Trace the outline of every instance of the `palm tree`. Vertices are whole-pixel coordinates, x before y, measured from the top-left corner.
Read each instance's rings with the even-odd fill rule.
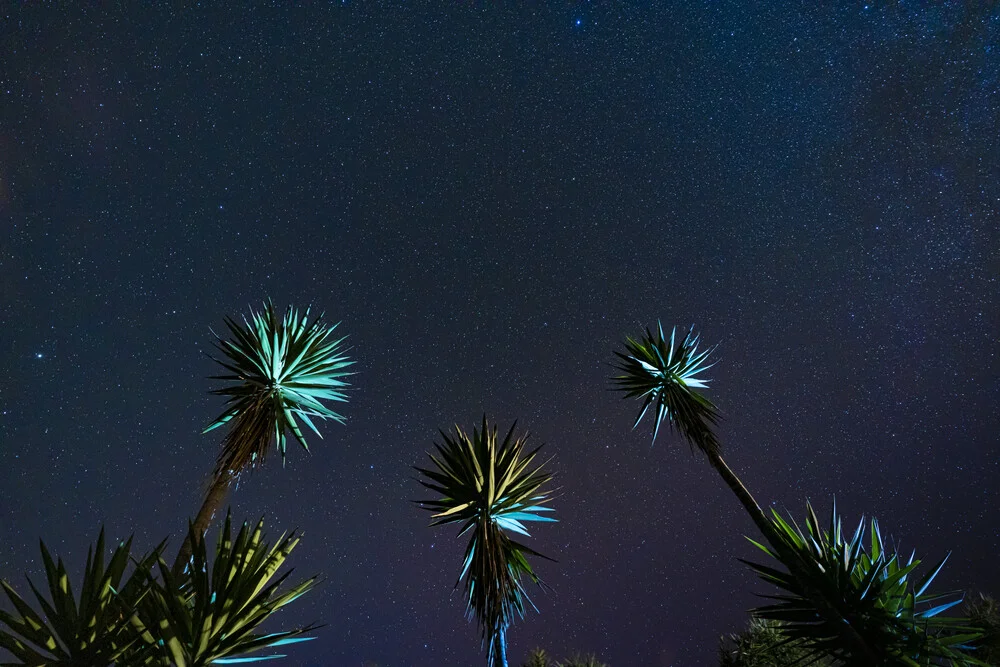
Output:
[[[163,560],[159,560],[160,580],[150,579],[151,593],[141,609],[143,640],[157,652],[157,661],[139,664],[170,665],[176,667],[199,667],[226,662],[256,662],[285,656],[233,657],[313,639],[301,636],[317,626],[310,626],[263,634],[257,632],[259,626],[273,614],[312,589],[317,577],[310,578],[283,592],[278,591],[292,571],[273,579],[300,539],[295,533],[283,534],[272,547],[263,540],[263,519],[253,528],[244,522],[234,540],[228,513],[215,550],[214,561],[209,565],[204,539],[193,540],[192,566],[186,576],[177,579]]]
[[[618,359],[617,368],[622,374],[613,379],[619,390],[624,392],[626,398],[642,398],[644,403],[633,425],[634,430],[652,406],[655,418],[653,436],[654,443],[664,420],[677,429],[690,446],[703,452],[712,466],[736,496],[760,530],[767,536],[770,526],[768,519],[749,491],[721,457],[721,444],[713,430],[719,419],[718,409],[712,402],[696,390],[706,388],[709,381],[697,376],[711,366],[706,366],[707,358],[714,348],[698,352],[699,337],[694,335],[693,328],[678,342],[674,328],[668,341],[661,326],[658,322],[657,335],[646,330],[646,335],[637,340],[630,337],[626,339],[624,352],[614,352]]]
[[[269,300],[260,313],[251,310],[249,319],[243,318],[242,324],[227,317],[225,321],[232,338],[225,339],[217,335],[216,346],[224,358],[215,360],[230,373],[213,377],[228,384],[211,392],[228,397],[226,409],[204,432],[230,424],[203,502],[189,534],[183,543],[174,565],[175,574],[180,574],[191,556],[192,538],[200,539],[225,501],[231,485],[243,471],[262,465],[273,439],[284,465],[286,454],[286,432],[290,431],[305,451],[309,450],[297,418],[322,438],[312,418],[330,419],[343,424],[345,418],[327,406],[326,402],[344,402],[348,399],[342,390],[348,385],[342,378],[352,374],[344,370],[353,363],[342,351],[343,338],[331,337],[337,325],[325,325],[322,314],[310,320],[310,307],[303,314],[291,306],[280,319]]]
[[[527,435],[515,437],[513,425],[502,441],[498,441],[496,426],[491,428],[484,415],[481,430],[474,429],[471,436],[456,425],[454,435],[442,432],[443,444],[435,444],[437,455],[430,454],[435,469],[415,468],[425,477],[419,482],[442,497],[419,503],[434,513],[431,526],[461,523],[459,535],[470,534],[457,586],[464,580],[468,616],[477,618],[483,640],[488,645],[487,664],[491,667],[507,667],[506,632],[516,616],[524,618],[525,602],[532,604],[522,585],[522,577],[527,577],[537,584],[541,583],[527,559],[528,555],[545,557],[510,538],[507,531],[528,537],[525,522],[556,521],[543,514],[553,510],[547,506],[550,493],[541,488],[551,480],[551,475],[542,471],[542,464],[532,466],[540,447],[525,454]]]
[[[899,664],[918,665],[914,657],[945,656],[959,664],[977,664],[975,660],[952,657],[965,655],[951,649],[979,635],[965,633],[961,619],[935,618],[942,608],[915,611],[913,605],[923,601],[925,579],[915,592],[907,593],[904,578],[917,564],[899,565],[898,558],[884,556],[884,549],[873,540],[870,555],[861,554],[859,537],[845,547],[835,511],[829,539],[823,538],[810,508],[809,534],[792,527],[776,513],[769,519],[720,455],[720,444],[713,430],[720,416],[715,405],[696,390],[706,388],[708,381],[699,377],[712,350],[698,351],[698,338],[692,330],[679,342],[674,328],[668,341],[660,324],[655,335],[648,330],[642,339],[627,338],[624,353],[615,352],[621,374],[613,379],[627,398],[638,397],[644,401],[633,429],[652,406],[655,412],[654,442],[664,418],[695,448],[701,450],[747,511],[771,547],[759,546],[786,566],[788,573],[756,565],[751,566],[769,581],[786,590],[777,598],[782,604],[756,610],[761,617],[788,622],[790,636],[800,638],[820,655],[833,657],[850,665],[881,665],[888,656],[899,656]],[[894,617],[883,609],[878,613],[862,612],[884,604],[902,614]],[[834,568],[837,557],[845,559],[843,568]]]
[[[61,558],[54,562],[44,542],[39,542],[49,595],[48,600],[28,578],[28,584],[43,613],[38,613],[3,579],[0,583],[16,612],[11,613],[0,610],[0,625],[7,626],[7,630],[0,629],[0,647],[9,650],[22,666],[99,667],[118,662],[140,640],[135,628],[138,622],[135,611],[148,589],[145,582],[147,569],[158,557],[164,543],[137,561],[129,576],[125,577],[130,558],[132,538],[118,543],[105,567],[105,535],[102,527],[95,547],[89,548],[78,600],[74,595],[68,571]]]

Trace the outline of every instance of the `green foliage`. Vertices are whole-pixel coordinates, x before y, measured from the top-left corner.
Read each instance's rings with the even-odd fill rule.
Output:
[[[547,653],[543,649],[537,648],[528,654],[527,660],[522,667],[609,667],[604,663],[600,662],[595,656],[591,655],[587,656],[577,655],[566,659],[565,661],[552,663]]]
[[[637,340],[630,337],[625,340],[625,352],[614,352],[618,359],[616,367],[622,374],[613,379],[618,390],[624,392],[626,398],[642,398],[643,404],[633,426],[637,426],[650,408],[654,406],[655,420],[653,438],[654,443],[664,418],[673,428],[675,426],[692,447],[696,447],[707,454],[717,453],[720,447],[712,428],[719,416],[716,406],[696,390],[707,387],[709,381],[696,376],[706,368],[705,363],[712,349],[698,353],[698,337],[693,334],[693,327],[682,340],[676,341],[676,328],[672,329],[669,341],[665,338],[662,326],[659,322],[655,336],[647,328],[646,335]]]
[[[994,598],[980,594],[967,603],[965,611],[969,619],[969,625],[984,635],[974,643],[975,649],[972,653],[976,658],[992,665],[1000,664],[1000,606]]]
[[[286,453],[286,431],[290,431],[304,449],[308,448],[297,418],[322,437],[311,418],[330,419],[342,423],[345,419],[324,402],[345,402],[347,398],[342,389],[348,385],[342,378],[351,374],[344,369],[353,363],[342,351],[343,338],[331,338],[336,325],[326,326],[321,315],[311,320],[309,307],[301,316],[297,309],[289,307],[281,319],[268,301],[260,313],[251,310],[249,321],[244,317],[242,325],[229,317],[225,321],[232,337],[228,340],[218,336],[217,347],[225,358],[215,360],[232,374],[213,377],[231,384],[212,392],[229,397],[226,410],[207,428],[206,432],[233,421],[232,427],[226,436],[217,462],[215,474],[235,473],[262,463],[273,436],[284,464]]]
[[[194,546],[187,577],[177,579],[163,560],[159,560],[160,580],[151,580],[152,592],[142,607],[147,621],[142,629],[147,642],[156,646],[167,664],[177,667],[201,667],[234,661],[234,657],[310,639],[300,636],[316,627],[312,626],[258,635],[257,628],[274,613],[313,588],[316,577],[305,580],[282,593],[278,590],[292,572],[273,578],[300,540],[294,533],[283,534],[273,547],[263,541],[263,519],[253,529],[245,522],[234,540],[232,536],[231,520],[228,514],[215,551],[214,562],[209,566],[204,539],[191,539]],[[250,662],[284,656],[238,658],[238,662]]]
[[[601,662],[593,655],[586,656],[576,655],[563,662],[557,663],[555,667],[608,667],[606,664]]]
[[[436,469],[415,468],[425,477],[419,482],[442,497],[420,502],[427,509],[434,512],[432,526],[455,523],[460,524],[459,536],[470,533],[459,580],[465,582],[468,615],[478,619],[483,639],[488,645],[488,661],[492,664],[502,655],[505,632],[515,616],[523,617],[526,601],[531,604],[521,582],[523,576],[540,583],[527,559],[527,555],[542,555],[508,537],[507,531],[528,536],[524,523],[556,521],[542,513],[553,511],[545,506],[550,496],[541,488],[552,479],[540,466],[531,467],[540,448],[525,454],[526,436],[514,437],[514,425],[502,441],[498,441],[496,427],[490,428],[484,415],[481,431],[474,429],[471,436],[456,426],[455,435],[442,432],[443,444],[435,444],[437,455],[429,455]]]
[[[234,661],[249,662],[282,656],[232,658],[265,649],[308,639],[300,636],[312,627],[267,634],[254,633],[269,616],[312,588],[315,580],[310,579],[282,593],[277,592],[289,574],[273,578],[299,540],[294,535],[282,536],[273,548],[262,542],[262,521],[252,532],[245,523],[234,541],[228,516],[210,569],[208,565],[203,539],[197,540],[188,576],[175,579],[160,556],[164,543],[136,562],[126,578],[132,538],[117,545],[105,567],[104,530],[87,556],[79,600],[75,599],[63,559],[54,562],[43,542],[41,549],[49,591],[48,601],[29,580],[30,587],[43,613],[36,613],[6,581],[0,582],[16,612],[0,612],[0,647],[9,650],[18,662],[4,664],[58,667],[131,667],[150,666],[197,667]],[[162,582],[153,577],[153,567],[158,561]]]
[[[783,631],[781,622],[752,618],[747,629],[741,632],[722,639],[720,643],[720,667],[794,667],[807,664],[817,667],[828,667],[832,663],[821,658],[817,661],[809,662],[812,657],[810,652],[802,648],[799,642],[790,641]]]
[[[523,665],[523,667],[550,667],[549,657],[545,650],[540,648],[536,648],[529,653],[526,661]]]
[[[16,612],[11,613],[0,610],[0,623],[8,629],[0,629],[0,646],[11,652],[21,665],[95,666],[108,665],[120,659],[138,639],[132,628],[135,608],[146,593],[145,570],[158,556],[163,544],[159,545],[151,554],[141,559],[123,583],[131,551],[132,538],[118,544],[105,567],[105,536],[102,528],[95,547],[89,549],[78,601],[74,596],[69,576],[61,557],[55,563],[44,542],[40,543],[49,595],[48,600],[28,578],[28,584],[43,614],[37,613],[4,579],[0,583]]]
[[[897,552],[886,549],[876,521],[872,521],[868,540],[864,540],[864,519],[850,538],[844,534],[834,505],[828,530],[823,530],[811,506],[807,505],[806,530],[774,513],[769,547],[750,541],[783,565],[787,571],[744,561],[766,581],[781,589],[781,594],[765,596],[776,603],[753,610],[761,618],[782,622],[785,635],[815,657],[826,656],[841,664],[929,665],[944,662],[955,665],[985,665],[967,655],[968,643],[980,637],[964,619],[943,617],[942,613],[962,602],[959,594],[931,595],[926,591],[948,558],[943,559],[917,582],[911,584],[910,575],[921,563],[912,556],[904,562]]]

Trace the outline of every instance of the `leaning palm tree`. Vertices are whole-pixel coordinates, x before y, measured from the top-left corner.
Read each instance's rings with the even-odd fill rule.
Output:
[[[612,379],[627,398],[641,398],[643,403],[632,429],[636,428],[652,407],[654,418],[653,443],[664,421],[677,430],[693,449],[697,449],[705,454],[709,462],[736,496],[760,530],[767,536],[770,526],[768,519],[749,491],[722,458],[720,443],[713,429],[719,418],[718,408],[697,390],[706,388],[709,381],[698,375],[708,368],[707,359],[714,348],[698,351],[699,336],[694,335],[693,328],[680,340],[676,335],[676,328],[672,329],[669,339],[665,337],[662,326],[658,323],[656,335],[647,329],[646,335],[638,339],[626,338],[624,352],[614,352],[618,359],[617,368],[622,374]]]
[[[419,503],[434,513],[431,526],[460,523],[459,535],[470,534],[457,586],[464,580],[468,616],[477,618],[487,651],[488,667],[507,667],[506,633],[516,616],[524,618],[525,602],[532,604],[523,587],[522,578],[526,577],[538,584],[542,583],[527,560],[528,555],[546,557],[510,538],[507,531],[528,537],[525,522],[556,521],[543,513],[551,512],[549,492],[541,488],[551,480],[551,475],[542,471],[542,464],[533,465],[540,447],[526,453],[527,435],[515,437],[513,425],[502,441],[498,440],[496,426],[491,428],[484,415],[481,430],[474,429],[471,435],[456,426],[454,435],[442,432],[443,444],[435,444],[437,455],[430,454],[435,469],[415,468],[425,477],[419,482],[442,497]]]
[[[3,579],[0,583],[16,612],[11,613],[0,610],[0,624],[8,629],[0,629],[0,646],[11,653],[20,665],[74,667],[103,667],[114,663],[127,664],[121,660],[140,642],[136,609],[148,591],[145,572],[159,556],[163,542],[150,554],[138,559],[130,574],[125,576],[130,560],[132,538],[119,542],[105,566],[105,536],[102,528],[95,547],[89,548],[78,600],[74,595],[68,570],[60,557],[55,562],[43,541],[40,545],[49,597],[45,597],[29,578],[28,584],[42,612],[38,613]]]
[[[217,335],[216,347],[224,356],[215,360],[230,373],[212,378],[229,383],[211,393],[228,397],[226,409],[204,432],[229,425],[201,507],[174,564],[175,575],[181,572],[191,556],[191,539],[200,539],[224,503],[230,487],[243,471],[262,465],[273,440],[284,465],[288,431],[308,453],[309,449],[297,418],[322,438],[312,418],[344,423],[344,417],[328,407],[327,402],[346,402],[344,377],[352,374],[345,369],[353,363],[343,352],[343,339],[331,336],[337,325],[327,326],[320,315],[310,320],[310,308],[303,313],[291,306],[280,319],[269,300],[260,312],[253,311],[240,323],[230,318],[224,320],[232,338],[225,339]]]
[[[914,604],[924,601],[922,584],[914,594],[895,588],[915,565],[899,566],[897,557],[878,559],[884,550],[873,541],[868,561],[861,560],[859,537],[845,547],[837,519],[826,543],[811,512],[809,534],[798,531],[778,516],[769,519],[720,455],[720,444],[713,430],[720,416],[715,405],[696,390],[706,388],[708,381],[698,375],[705,370],[710,349],[698,353],[698,338],[691,329],[679,342],[674,328],[668,341],[660,325],[655,335],[648,330],[640,340],[627,339],[625,352],[616,352],[620,375],[613,379],[626,396],[644,400],[634,428],[652,406],[655,413],[654,441],[664,419],[695,449],[701,450],[740,501],[771,547],[760,546],[788,569],[787,573],[757,565],[753,568],[785,591],[777,599],[786,604],[756,610],[761,617],[798,624],[786,627],[790,635],[809,643],[817,658],[824,656],[846,665],[927,665],[929,657],[953,660],[955,664],[977,664],[973,658],[963,663],[963,644],[976,636],[966,632],[961,619],[935,619],[941,608],[914,611]],[[899,608],[909,626],[901,629],[887,614],[856,611],[885,607]],[[839,557],[851,566],[834,570]]]

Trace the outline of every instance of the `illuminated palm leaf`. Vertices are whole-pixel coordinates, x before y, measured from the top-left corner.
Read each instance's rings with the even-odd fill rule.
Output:
[[[420,502],[427,509],[434,512],[432,526],[455,523],[460,524],[459,535],[471,533],[458,582],[465,582],[468,615],[476,617],[484,640],[488,645],[488,665],[505,664],[506,630],[516,616],[523,617],[526,603],[531,604],[522,585],[523,576],[540,583],[527,559],[528,555],[543,556],[510,538],[507,531],[528,536],[525,523],[556,521],[548,513],[549,492],[541,488],[551,480],[551,475],[541,471],[541,464],[532,467],[540,447],[526,453],[526,436],[515,437],[513,425],[503,441],[498,441],[496,426],[490,427],[484,417],[481,430],[474,429],[471,436],[456,426],[455,435],[442,433],[443,444],[436,444],[437,455],[430,455],[435,469],[416,468],[425,477],[419,482],[442,497]]]
[[[217,347],[226,357],[217,361],[232,374],[213,377],[231,384],[212,393],[229,396],[226,410],[207,428],[206,432],[232,422],[217,463],[216,475],[233,474],[261,463],[273,437],[284,464],[287,430],[308,451],[299,420],[322,438],[312,418],[329,419],[342,423],[344,418],[328,406],[327,402],[345,402],[347,398],[343,390],[348,384],[342,379],[350,374],[345,369],[353,363],[342,351],[343,338],[332,338],[335,327],[324,324],[322,315],[310,320],[310,308],[302,314],[291,306],[280,319],[269,301],[261,312],[251,311],[249,321],[244,317],[242,325],[230,318],[225,319],[232,338],[217,337]]]
[[[67,570],[61,558],[54,562],[43,541],[40,545],[49,593],[48,600],[28,579],[28,584],[42,611],[37,614],[6,580],[0,583],[16,612],[11,613],[0,610],[0,623],[9,629],[0,631],[0,647],[7,649],[23,665],[77,666],[84,665],[98,667],[116,662],[138,641],[139,636],[133,627],[135,607],[146,593],[145,574],[149,564],[157,558],[163,543],[151,554],[141,559],[128,577],[123,580],[129,561],[132,538],[118,544],[105,568],[105,536],[102,528],[95,547],[89,549],[78,601],[74,596]]]
[[[718,419],[717,407],[695,390],[706,388],[709,380],[699,378],[698,374],[709,367],[705,363],[712,348],[698,352],[698,336],[693,335],[693,328],[678,342],[676,338],[676,328],[672,329],[669,339],[665,337],[662,326],[658,323],[656,335],[646,330],[646,335],[637,340],[630,337],[625,340],[625,352],[614,352],[618,359],[617,368],[622,374],[613,379],[618,389],[625,393],[625,398],[641,398],[644,402],[632,428],[638,425],[649,409],[653,407],[655,420],[653,438],[654,443],[663,420],[676,427],[687,441],[707,454],[716,453],[720,445],[712,429]]]
[[[243,658],[233,657],[311,639],[300,636],[316,627],[312,626],[264,634],[257,634],[258,627],[274,613],[313,588],[315,576],[283,592],[277,592],[292,571],[271,580],[300,540],[294,533],[282,535],[272,548],[263,541],[263,519],[253,529],[245,522],[234,540],[231,533],[231,521],[228,514],[215,551],[214,562],[209,566],[204,539],[191,540],[194,545],[189,577],[177,579],[162,559],[158,562],[162,581],[152,581],[152,594],[144,608],[144,620],[152,644],[168,664],[178,667],[202,667],[206,665],[266,660],[285,656],[277,655]]]
[[[967,654],[969,643],[981,636],[964,619],[940,616],[963,600],[959,592],[933,596],[926,591],[948,558],[943,559],[914,584],[909,577],[921,562],[911,555],[907,560],[886,549],[876,521],[872,521],[866,544],[863,519],[851,537],[844,534],[834,505],[828,530],[823,531],[811,506],[807,505],[806,531],[773,511],[771,547],[750,541],[784,565],[787,571],[744,561],[766,581],[782,589],[780,594],[762,596],[776,603],[753,610],[759,617],[782,622],[782,633],[816,657],[825,656],[847,665],[986,665]]]

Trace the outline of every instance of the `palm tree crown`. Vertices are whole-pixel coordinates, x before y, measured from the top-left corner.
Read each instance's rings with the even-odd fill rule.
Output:
[[[962,602],[961,593],[929,594],[928,589],[947,561],[947,555],[915,583],[910,575],[921,563],[912,554],[907,558],[885,545],[877,521],[872,520],[866,540],[864,518],[853,533],[844,533],[835,503],[828,528],[824,529],[808,502],[805,529],[784,519],[773,509],[771,547],[751,540],[758,548],[784,565],[787,571],[742,560],[766,581],[781,589],[780,594],[764,595],[774,603],[754,610],[760,618],[781,622],[784,635],[816,659],[826,656],[844,664],[913,665],[939,664],[962,665],[987,665],[969,654],[970,643],[982,636],[965,619],[941,615]]]
[[[419,481],[425,487],[440,494],[440,498],[420,502],[427,509],[434,512],[432,526],[454,523],[461,524],[459,535],[471,533],[458,583],[464,579],[468,614],[478,619],[484,641],[488,643],[488,663],[506,665],[505,637],[507,628],[517,616],[524,617],[525,601],[531,604],[521,582],[523,575],[540,584],[526,556],[540,554],[510,538],[507,531],[528,536],[524,523],[556,521],[543,513],[554,511],[547,506],[550,493],[541,488],[551,480],[551,475],[542,471],[541,464],[532,467],[540,447],[526,453],[527,435],[514,437],[514,425],[502,441],[498,440],[496,426],[491,427],[484,416],[481,430],[474,429],[471,436],[456,425],[454,435],[442,432],[443,444],[435,444],[437,455],[430,454],[435,469],[416,468],[425,478]]]
[[[297,308],[289,307],[282,318],[278,317],[272,303],[268,301],[261,312],[250,311],[250,319],[241,324],[230,318],[225,319],[232,338],[226,340],[219,335],[216,345],[225,358],[216,360],[232,374],[212,377],[230,384],[212,392],[229,397],[226,409],[205,431],[209,431],[233,421],[233,426],[225,438],[216,468],[216,475],[233,474],[262,463],[273,435],[283,463],[286,455],[286,429],[308,452],[308,447],[297,418],[322,437],[311,418],[330,419],[343,423],[344,418],[324,403],[328,401],[343,402],[347,399],[342,389],[348,385],[342,378],[351,374],[344,369],[352,364],[341,348],[344,338],[332,338],[336,325],[326,326],[322,314],[310,320],[310,308],[301,314]]]
[[[653,443],[665,418],[671,426],[676,426],[681,434],[690,444],[708,454],[718,453],[720,446],[712,428],[720,418],[716,406],[696,390],[706,388],[709,382],[697,375],[712,365],[704,365],[713,348],[698,352],[699,337],[693,334],[693,326],[680,342],[676,337],[676,328],[672,329],[669,340],[665,337],[662,325],[658,322],[656,335],[649,331],[637,340],[630,337],[625,340],[625,352],[614,352],[618,359],[616,367],[622,374],[613,379],[617,388],[625,393],[625,398],[643,398],[643,404],[633,426],[637,426],[650,408],[654,405],[655,417]]]

